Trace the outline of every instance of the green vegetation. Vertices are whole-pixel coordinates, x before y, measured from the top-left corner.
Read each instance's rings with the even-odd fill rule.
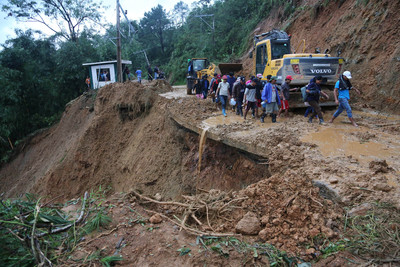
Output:
[[[108,225],[111,221],[101,204],[104,200],[104,195],[106,191],[100,188],[97,192],[86,194],[84,198],[68,202],[64,205],[60,204],[52,204],[52,200],[47,202],[31,194],[26,194],[24,198],[0,200],[0,261],[7,266],[32,266],[36,264],[47,263],[56,263],[60,261],[68,259],[69,255],[74,252],[82,238],[88,233]],[[112,261],[123,260],[118,256],[114,256],[101,258],[99,253],[99,259],[93,254],[91,260],[96,259],[105,266],[109,266]],[[72,214],[65,212],[63,208],[74,204],[79,209]]]
[[[352,217],[346,216],[343,223],[344,226],[342,238],[335,242],[331,242],[322,236],[317,236],[309,246],[315,248],[318,252],[319,258],[325,258],[344,250],[348,250],[354,255],[371,263],[395,263],[399,261],[397,254],[400,250],[400,216],[398,210],[390,204],[384,203],[375,203],[367,214],[362,216],[356,216]]]
[[[49,126],[58,121],[66,103],[80,95],[86,88],[84,81],[89,72],[81,63],[114,60],[116,56],[116,48],[113,40],[116,35],[116,27],[112,25],[105,26],[105,33],[100,34],[94,30],[94,21],[97,25],[101,15],[98,11],[98,6],[93,0],[85,1],[70,0],[67,7],[63,6],[63,1],[45,0],[34,1],[26,0],[6,0],[1,7],[3,11],[19,20],[36,21],[50,28],[49,21],[57,19],[61,28],[54,31],[54,35],[47,38],[39,37],[38,32],[16,30],[17,37],[7,40],[0,51],[0,78],[2,85],[0,92],[0,163],[9,160],[12,149],[18,141],[37,130]],[[269,1],[257,0],[232,0],[216,1],[212,4],[205,0],[201,0],[192,4],[191,9],[183,2],[178,3],[169,15],[160,4],[145,13],[141,20],[128,22],[123,19],[121,23],[122,41],[122,58],[133,61],[132,69],[142,68],[145,77],[147,70],[147,64],[142,50],[145,50],[152,67],[159,65],[172,83],[184,84],[187,67],[187,59],[194,57],[207,57],[213,62],[228,62],[241,56],[251,44],[252,32],[259,22],[280,8],[284,12],[284,16],[289,17],[297,8],[296,1],[273,0]],[[196,15],[213,15],[213,17],[203,17],[204,22]],[[212,31],[213,19],[216,27]]]
[[[295,266],[295,264],[302,262],[300,258],[294,257],[290,257],[283,251],[281,251],[274,247],[274,246],[267,243],[259,243],[249,244],[234,237],[225,237],[223,238],[211,236],[207,236],[203,237],[197,237],[196,244],[200,245],[206,250],[212,251],[219,254],[224,257],[229,258],[230,252],[233,251],[248,255],[253,258],[259,258],[261,255],[267,258],[271,266]]]

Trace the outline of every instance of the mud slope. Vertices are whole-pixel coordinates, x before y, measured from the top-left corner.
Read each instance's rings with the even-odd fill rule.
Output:
[[[252,177],[247,176],[247,170],[254,169],[256,162],[241,152],[216,142],[207,142],[207,160],[203,161],[205,171],[197,178],[197,169],[199,136],[181,128],[169,117],[166,107],[167,101],[157,94],[171,90],[170,86],[163,81],[158,81],[146,86],[135,84],[115,84],[102,88],[97,95],[81,96],[68,106],[59,124],[34,138],[11,163],[0,170],[1,183],[0,192],[6,192],[7,196],[13,196],[26,192],[33,192],[41,195],[71,197],[79,196],[86,190],[94,189],[99,186],[110,186],[115,192],[128,191],[133,188],[141,190],[149,194],[159,193],[168,197],[174,197],[184,192],[191,193],[198,187],[205,189],[214,188],[229,190],[240,189],[269,176],[267,165],[257,169]]]
[[[339,1],[298,1],[296,12],[288,17],[283,16],[283,8],[278,9],[258,25],[254,32],[255,35],[275,28],[284,29],[292,36],[292,50],[300,47],[297,52],[302,52],[302,39],[306,40],[306,52],[314,52],[317,46],[322,52],[329,49],[332,56],[336,56],[338,51],[342,51],[340,56],[346,59],[345,69],[351,70],[353,77],[353,84],[363,91],[363,96],[358,99],[361,104],[379,109],[387,109],[398,113],[400,80],[398,74],[400,67],[400,12],[400,2],[387,0],[381,1],[374,1],[343,0]],[[243,59],[244,67],[249,73],[244,74],[249,75],[252,68],[252,61],[248,58],[246,53]]]

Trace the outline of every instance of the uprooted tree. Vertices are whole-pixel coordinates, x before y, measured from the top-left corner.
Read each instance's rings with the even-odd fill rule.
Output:
[[[6,12],[8,16],[14,17],[18,20],[25,22],[37,22],[42,24],[52,31],[57,35],[62,37],[70,41],[76,42],[78,39],[80,28],[86,23],[90,22],[98,23],[101,15],[99,11],[101,6],[101,2],[99,3],[92,0],[81,1],[79,0],[41,0],[37,1],[27,0],[7,0],[6,4],[2,5],[2,11]]]

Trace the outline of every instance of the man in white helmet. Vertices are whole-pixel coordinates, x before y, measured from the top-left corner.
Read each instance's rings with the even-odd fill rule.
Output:
[[[335,85],[334,92],[335,101],[339,106],[337,110],[333,115],[333,116],[329,122],[332,123],[336,117],[337,117],[345,110],[346,110],[348,117],[351,122],[353,126],[358,127],[358,126],[355,122],[352,116],[352,111],[350,105],[349,106],[350,95],[349,91],[353,89],[361,96],[361,92],[357,89],[351,86],[350,80],[352,77],[350,71],[345,71],[339,78]]]

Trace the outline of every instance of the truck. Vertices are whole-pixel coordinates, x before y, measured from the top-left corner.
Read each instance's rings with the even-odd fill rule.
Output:
[[[262,80],[266,80],[267,75],[277,76],[277,84],[279,85],[283,83],[287,75],[291,75],[293,79],[290,86],[299,88],[306,86],[313,77],[318,76],[323,76],[323,81],[321,87],[329,96],[329,100],[321,102],[321,106],[335,106],[333,94],[334,85],[338,79],[343,67],[344,59],[340,57],[333,57],[327,53],[303,53],[291,53],[291,36],[284,31],[276,30],[271,31],[254,36],[254,40],[253,51],[249,54],[253,61],[253,75],[262,74]],[[290,107],[296,108],[305,106],[301,92],[291,92],[289,103]]]
[[[215,64],[210,62],[207,58],[193,58],[188,60],[188,64],[187,87],[187,93],[188,95],[192,94],[192,90],[194,86],[196,79],[201,79],[205,75],[207,75],[207,78],[210,82],[215,72],[218,72],[222,74],[227,74],[230,72],[236,72],[242,70],[242,64],[238,63],[222,63],[218,64],[218,71]]]

